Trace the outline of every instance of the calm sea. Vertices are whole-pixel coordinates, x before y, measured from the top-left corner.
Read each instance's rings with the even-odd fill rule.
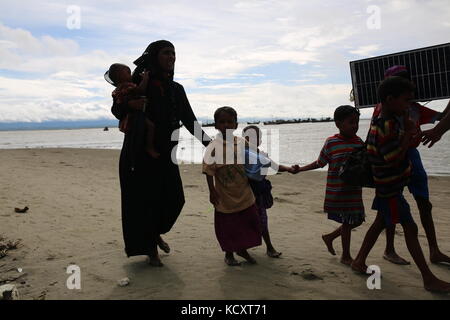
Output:
[[[284,164],[306,164],[316,160],[326,138],[338,132],[332,121],[325,123],[309,123],[260,126],[263,131],[263,147],[274,159]],[[0,131],[0,149],[35,148],[83,148],[106,149],[120,149],[123,141],[123,134],[116,128],[112,128],[108,131],[103,131],[103,127],[93,129],[47,130],[25,131]],[[426,170],[431,175],[450,175],[450,133],[447,133],[433,148],[419,147]],[[183,127],[180,132],[180,140],[177,155],[178,161],[200,163],[203,155],[202,145],[189,134]],[[369,120],[361,120],[358,134],[364,140],[367,133]],[[215,135],[216,131],[213,127],[205,127],[205,131],[211,136]],[[238,136],[245,125],[240,125],[236,133]],[[423,126],[424,130],[433,126]]]

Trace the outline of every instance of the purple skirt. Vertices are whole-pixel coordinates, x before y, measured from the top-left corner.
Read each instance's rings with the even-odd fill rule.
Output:
[[[248,208],[239,212],[231,213],[222,213],[215,210],[215,231],[217,239],[221,247],[224,252],[236,252],[258,246],[262,244],[261,233],[261,224],[260,219],[256,205],[253,205]]]

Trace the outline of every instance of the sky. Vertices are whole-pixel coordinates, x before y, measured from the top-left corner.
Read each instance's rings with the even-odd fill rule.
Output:
[[[291,118],[332,116],[334,109],[341,104],[350,104],[349,93],[352,87],[348,62],[370,57],[450,42],[450,7],[447,0],[347,0],[276,1],[268,0],[217,0],[161,1],[157,0],[101,1],[17,1],[1,0],[0,23],[0,123],[114,119],[110,111],[112,86],[102,78],[111,63],[119,62],[132,66],[135,59],[140,56],[149,43],[161,39],[167,39],[176,46],[175,80],[183,85],[197,117],[212,118],[215,109],[223,105],[234,106],[240,118]],[[443,110],[448,101],[440,100],[428,104],[437,110]],[[362,115],[368,117],[371,111],[364,110]]]

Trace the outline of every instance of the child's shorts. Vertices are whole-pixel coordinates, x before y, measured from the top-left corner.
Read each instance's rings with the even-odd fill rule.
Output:
[[[412,217],[409,204],[408,203],[401,193],[396,196],[389,198],[381,198],[376,196],[373,201],[372,208],[373,210],[377,210],[379,212],[383,215],[386,227],[392,226],[398,224],[398,223],[403,224],[414,223],[413,217]]]
[[[408,183],[408,188],[411,194],[415,197],[419,196],[420,197],[427,199],[429,198],[428,180],[427,175],[422,162],[419,151],[415,147],[408,150],[407,156],[411,162],[412,170],[409,185]]]

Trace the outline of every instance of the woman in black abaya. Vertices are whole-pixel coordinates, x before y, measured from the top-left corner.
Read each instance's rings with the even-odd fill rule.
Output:
[[[184,90],[183,86],[173,80],[175,57],[175,48],[169,41],[161,40],[150,44],[141,57],[134,62],[137,66],[133,74],[133,80],[136,84],[140,82],[140,76],[143,71],[149,71],[150,79],[146,94],[146,104],[143,99],[132,100],[119,104],[114,101],[112,111],[115,117],[122,121],[129,112],[136,113],[130,119],[135,119],[124,128],[125,136],[120,158],[119,168],[122,206],[122,220],[126,256],[146,255],[150,257],[149,261],[152,266],[162,266],[158,253],[157,246],[167,252],[171,249],[159,236],[170,231],[181,211],[185,202],[183,188],[178,165],[172,161],[171,155],[176,153],[176,148],[178,141],[177,129],[183,124],[191,134],[198,131],[197,138],[206,146],[209,142],[209,138],[200,127],[192,110]],[[139,113],[149,118],[155,123],[154,146],[161,156],[156,159],[149,156],[145,149],[145,128],[140,119]],[[175,130],[175,138],[172,137]]]

